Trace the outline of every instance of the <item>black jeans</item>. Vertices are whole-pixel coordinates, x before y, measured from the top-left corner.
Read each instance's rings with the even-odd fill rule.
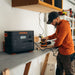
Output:
[[[63,71],[65,71],[65,75],[74,75],[71,63],[72,62],[74,57],[75,57],[75,54],[69,55],[62,55],[59,53],[58,52],[57,60],[57,64],[56,75],[63,75]]]

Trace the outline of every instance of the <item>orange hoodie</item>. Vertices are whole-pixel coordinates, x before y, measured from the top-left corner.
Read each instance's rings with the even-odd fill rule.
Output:
[[[47,37],[50,39],[55,39],[56,38],[55,44],[54,45],[55,47],[59,47],[59,50],[60,54],[65,55],[70,55],[74,53],[74,44],[72,38],[70,25],[68,21],[64,20],[63,19],[59,25],[57,25],[56,33],[50,36]]]

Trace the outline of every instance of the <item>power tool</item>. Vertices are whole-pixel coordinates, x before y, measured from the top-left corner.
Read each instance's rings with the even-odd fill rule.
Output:
[[[46,41],[46,39],[42,39],[41,37],[41,47],[48,47],[46,46],[52,43],[50,41]]]

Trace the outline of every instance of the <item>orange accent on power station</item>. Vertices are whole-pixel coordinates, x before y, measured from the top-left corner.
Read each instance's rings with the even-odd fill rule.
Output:
[[[6,37],[9,35],[6,33],[3,35]]]
[[[29,34],[26,32],[19,32],[19,34]]]
[[[16,55],[16,53],[12,53],[11,55]]]

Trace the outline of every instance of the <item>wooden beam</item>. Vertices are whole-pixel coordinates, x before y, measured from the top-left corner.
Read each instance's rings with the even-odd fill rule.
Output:
[[[62,1],[62,10],[63,8],[63,0]]]
[[[24,74],[22,75],[28,75],[31,63],[30,61],[29,63],[27,63],[25,67]]]
[[[50,53],[49,53],[47,54],[46,55],[45,60],[41,71],[41,75],[44,75],[45,70],[47,65],[47,63],[49,56]]]
[[[52,4],[54,7],[54,2],[55,4],[54,0],[52,0]]]

